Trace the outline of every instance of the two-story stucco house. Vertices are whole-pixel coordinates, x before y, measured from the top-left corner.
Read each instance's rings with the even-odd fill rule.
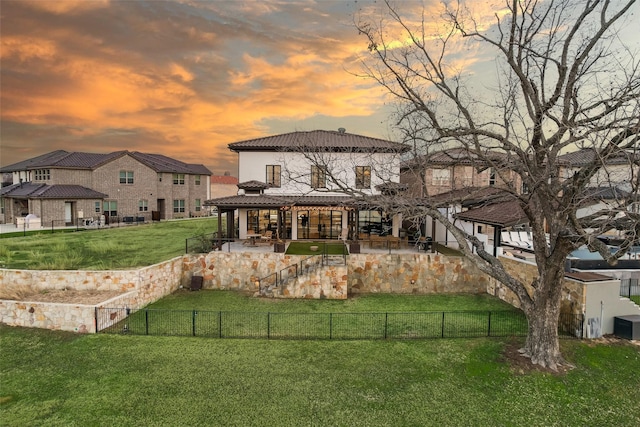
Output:
[[[226,214],[228,227],[226,235],[234,236],[233,219],[237,214],[238,238],[245,239],[247,234],[271,232],[281,238],[292,239],[338,239],[363,230],[381,233],[384,226],[396,235],[401,224],[398,218],[387,218],[381,210],[365,206],[361,202],[382,194],[400,181],[400,155],[408,150],[408,146],[390,141],[347,133],[343,128],[337,131],[301,131],[237,142],[229,144],[230,149],[238,154],[239,176],[238,195],[208,200],[205,204],[217,207],[219,215]]]
[[[1,188],[2,211],[0,218],[6,223],[15,223],[30,213],[41,219],[43,225],[75,224],[78,220],[104,217],[105,221],[157,220],[203,215],[203,201],[210,198],[210,171],[203,165],[185,163],[163,155],[124,151],[119,151],[106,154],[75,152],[58,150],[0,168],[3,173],[12,173],[14,184]]]

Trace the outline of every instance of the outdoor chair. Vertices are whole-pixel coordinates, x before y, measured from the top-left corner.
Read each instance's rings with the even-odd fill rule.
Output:
[[[261,241],[266,242],[271,242],[273,238],[273,232],[270,230],[266,231],[265,231],[260,238]]]
[[[370,248],[373,248],[371,249],[377,248],[384,249],[386,245],[386,239],[378,235],[373,235],[373,233],[370,237]]]

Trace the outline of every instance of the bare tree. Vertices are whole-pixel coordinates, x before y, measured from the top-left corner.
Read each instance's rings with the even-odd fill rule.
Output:
[[[618,35],[632,14],[635,0],[623,1],[595,0],[507,0],[503,10],[495,11],[489,24],[463,4],[443,5],[438,19],[430,20],[423,6],[418,13],[408,8],[416,3],[393,4],[385,0],[382,14],[363,13],[355,24],[366,40],[370,57],[363,58],[364,76],[377,80],[399,103],[397,124],[405,140],[413,145],[415,155],[423,158],[439,148],[460,148],[484,167],[494,167],[503,176],[506,190],[526,214],[532,232],[538,276],[527,283],[508,273],[501,261],[486,250],[483,243],[428,204],[403,206],[415,216],[428,214],[444,224],[457,241],[462,252],[482,270],[515,292],[530,325],[523,353],[534,363],[554,369],[565,362],[560,352],[557,330],[565,262],[568,253],[583,245],[600,252],[605,259],[614,264],[640,235],[639,214],[629,207],[638,199],[640,73],[637,54],[627,49]],[[620,190],[620,202],[581,217],[578,213],[596,179],[599,187],[606,186]],[[593,154],[588,162],[571,166],[571,175],[561,176],[561,153],[586,148]],[[496,59],[492,67],[483,67],[481,76],[470,74],[465,51]],[[614,229],[621,230],[624,240],[614,254],[596,236]],[[606,174],[612,158],[626,159],[629,172],[621,182]],[[508,173],[516,173],[518,180],[511,179]],[[524,194],[520,183],[528,189]]]

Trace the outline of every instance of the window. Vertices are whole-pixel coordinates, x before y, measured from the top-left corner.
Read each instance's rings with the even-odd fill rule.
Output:
[[[103,210],[105,215],[108,216],[117,216],[117,201],[104,201],[103,206]]]
[[[490,168],[489,173],[489,184],[490,186],[494,186],[496,183],[496,172],[495,168]]]
[[[356,189],[365,189],[371,187],[371,166],[356,166],[355,173],[356,171],[356,181],[355,183]]]
[[[142,212],[147,212],[148,210],[148,200],[139,200],[139,211]]]
[[[101,211],[101,202],[97,201],[96,200],[94,207],[94,212],[96,213],[100,213]]]
[[[133,184],[134,182],[133,173],[134,175],[133,171],[120,171],[119,176],[119,180],[120,184]]]
[[[50,180],[50,170],[48,169],[39,169],[34,171],[34,180],[37,181],[41,181]]]
[[[200,212],[201,210],[201,199],[195,199],[195,210],[196,212]]]
[[[5,200],[4,198],[0,198],[0,214],[4,214],[5,212]]]
[[[266,183],[273,187],[279,188],[281,185],[281,165],[266,165]]]
[[[200,185],[201,183],[201,175],[195,175],[195,185]]]
[[[184,199],[180,199],[178,200],[174,200],[173,203],[173,212],[176,213],[184,213],[185,211],[185,201]]]
[[[321,167],[313,165],[311,168],[311,187],[315,189],[318,188],[326,188],[326,170]]]
[[[432,172],[432,185],[437,186],[445,185],[449,185],[450,177],[450,170],[448,169],[433,169]]]
[[[173,184],[176,185],[184,185],[185,183],[185,174],[173,174]]]
[[[157,175],[159,183],[160,182],[162,182],[162,173],[158,173]]]

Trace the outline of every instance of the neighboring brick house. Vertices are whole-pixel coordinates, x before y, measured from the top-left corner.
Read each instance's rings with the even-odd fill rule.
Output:
[[[166,219],[203,215],[203,201],[210,197],[210,171],[202,165],[189,164],[162,155],[124,151],[102,154],[58,150],[0,168],[3,173],[13,173],[13,184],[0,190],[1,210],[0,219],[7,223],[17,223],[19,219],[30,213],[40,217],[43,225],[50,224],[52,220],[58,224],[74,224],[81,219],[105,217],[106,221],[122,221],[160,219]]]
[[[224,175],[211,175],[211,197],[216,198],[236,195],[238,190],[238,178],[226,174]]]
[[[406,183],[409,187],[410,194],[419,197],[433,196],[451,191],[472,187],[494,186],[500,188],[505,188],[508,183],[520,192],[521,188],[521,180],[516,173],[505,168],[501,169],[494,167],[485,160],[477,158],[461,148],[444,150],[425,156],[419,156],[404,163],[401,167],[401,182]],[[494,154],[499,161],[500,152]]]

